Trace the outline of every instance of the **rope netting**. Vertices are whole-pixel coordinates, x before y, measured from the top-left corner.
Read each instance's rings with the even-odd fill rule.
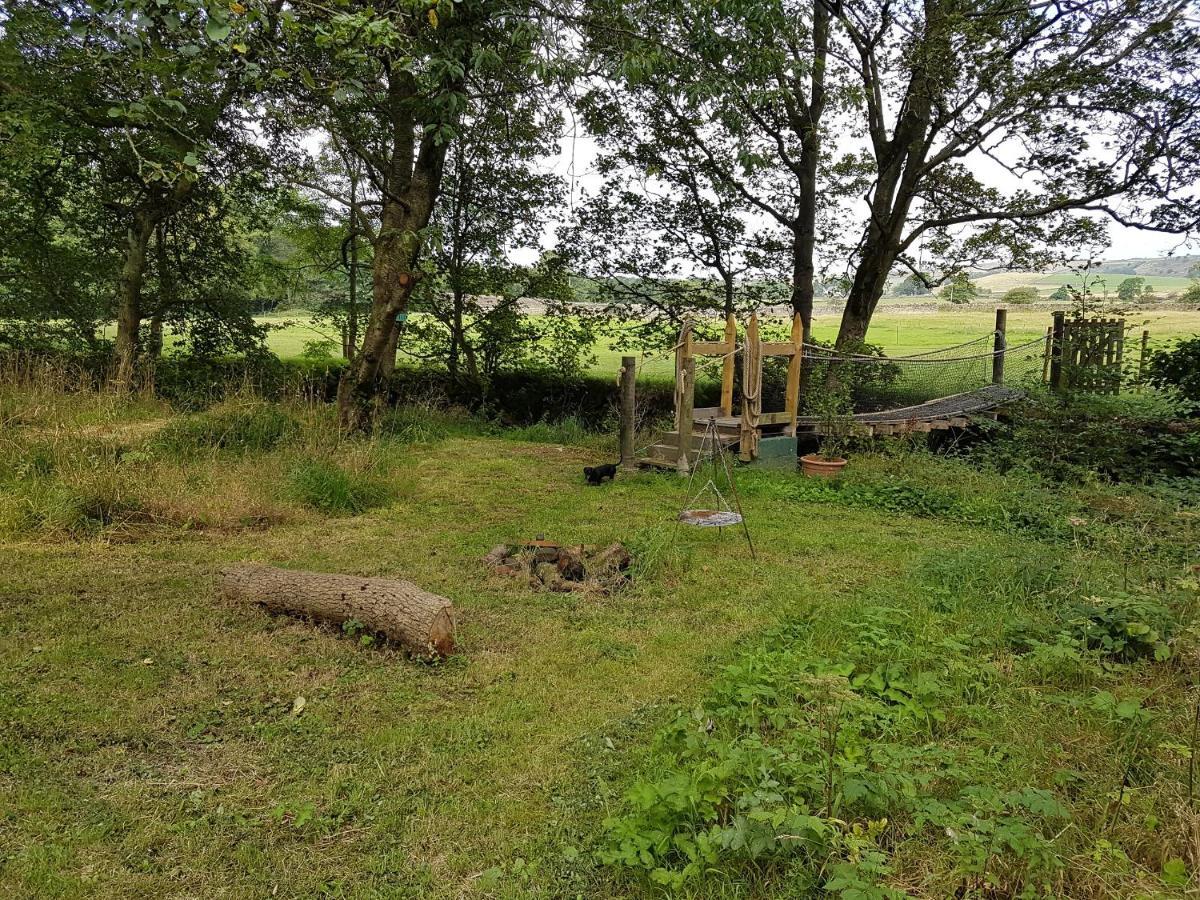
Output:
[[[1003,379],[1006,384],[1018,385],[1042,380],[1046,343],[1045,336],[995,350],[997,333],[993,332],[954,346],[903,356],[877,356],[854,353],[844,354],[824,345],[805,344],[805,363],[809,368],[807,396],[802,399],[802,408],[810,405],[807,401],[825,387],[828,371],[834,367],[837,380],[849,386],[855,411],[864,412],[905,407],[981,388],[992,383],[995,360],[1002,355],[1004,363]]]

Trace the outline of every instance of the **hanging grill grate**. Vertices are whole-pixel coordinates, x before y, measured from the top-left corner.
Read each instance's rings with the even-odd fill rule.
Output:
[[[678,515],[677,522],[698,527],[714,527],[720,529],[741,524],[753,559],[756,555],[740,504],[731,468],[717,429],[715,417],[710,417],[701,442],[695,465],[691,471],[688,484],[688,498]],[[711,460],[711,475],[703,486],[693,494],[692,486],[706,459]],[[733,498],[735,510],[718,487],[717,480],[723,476]]]

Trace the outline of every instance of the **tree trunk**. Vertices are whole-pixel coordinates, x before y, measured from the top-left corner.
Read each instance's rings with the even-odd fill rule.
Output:
[[[115,345],[115,370],[112,382],[114,389],[120,393],[129,393],[133,390],[136,361],[139,345],[139,332],[142,319],[141,301],[146,266],[147,248],[155,226],[153,218],[148,213],[137,213],[127,233],[125,259],[120,273],[116,322],[117,330]]]
[[[147,358],[153,361],[160,359],[164,345],[163,328],[163,320],[161,312],[156,311],[151,317],[146,349]]]
[[[397,318],[393,323],[391,331],[380,362],[379,375],[380,387],[385,388],[395,372],[400,337],[404,327]]]
[[[346,433],[369,429],[376,410],[376,399],[381,385],[394,369],[398,335],[397,316],[406,311],[416,280],[415,269],[420,250],[420,231],[427,226],[438,191],[446,147],[435,143],[431,135],[423,139],[419,156],[413,165],[410,127],[408,145],[394,150],[393,165],[399,169],[391,180],[395,186],[384,194],[379,235],[374,249],[372,305],[360,350],[342,375],[338,391],[339,426]],[[402,185],[402,196],[395,195]]]
[[[358,181],[356,172],[350,171],[350,207],[349,216],[350,232],[349,305],[343,353],[345,359],[353,361],[357,347],[358,337],[358,310],[357,295],[359,258],[358,247],[358,226],[359,214],[357,193]]]
[[[886,286],[887,279],[897,256],[880,239],[868,244],[856,270],[850,293],[844,310],[837,340],[837,348],[854,348],[865,340],[871,319]]]
[[[155,363],[161,356],[163,348],[163,319],[165,311],[173,304],[175,296],[175,287],[173,273],[169,264],[164,223],[160,221],[155,228],[155,265],[158,282],[158,292],[154,309],[151,314],[149,333],[145,350],[147,359]]]
[[[289,570],[256,564],[240,564],[221,569],[221,592],[224,599],[259,604],[272,611],[308,617],[338,625],[351,621],[360,622],[365,631],[382,634],[418,655],[447,656],[455,650],[455,618],[452,602],[404,580],[369,578]]]
[[[447,364],[449,374],[452,380],[457,380],[459,373],[461,354],[461,349],[465,344],[465,339],[463,321],[463,292],[455,286],[452,292],[451,338]]]
[[[379,238],[375,250],[373,272],[373,300],[361,347],[343,374],[338,391],[339,424],[344,432],[365,431],[370,425],[375,412],[375,403],[379,388],[394,368],[396,341],[396,315],[407,308],[414,282],[412,270],[417,248],[417,231],[428,223],[428,211],[415,223],[395,199],[385,201]]]

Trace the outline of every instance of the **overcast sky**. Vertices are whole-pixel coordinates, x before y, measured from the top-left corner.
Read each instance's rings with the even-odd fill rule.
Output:
[[[1124,227],[1109,221],[1110,250],[1102,256],[1108,260],[1143,257],[1183,256],[1200,253],[1200,240],[1194,239],[1187,243],[1177,236]],[[572,203],[577,202],[582,191],[593,193],[599,188],[601,181],[594,168],[596,149],[595,139],[580,132],[573,140],[569,133],[561,141],[560,155],[550,163],[551,170],[568,180],[568,184],[572,189]]]

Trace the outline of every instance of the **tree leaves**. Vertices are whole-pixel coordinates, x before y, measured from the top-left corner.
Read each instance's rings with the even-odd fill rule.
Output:
[[[207,37],[212,41],[216,43],[222,42],[230,35],[232,28],[231,24],[226,20],[220,19],[213,17],[208,20],[205,30]]]

